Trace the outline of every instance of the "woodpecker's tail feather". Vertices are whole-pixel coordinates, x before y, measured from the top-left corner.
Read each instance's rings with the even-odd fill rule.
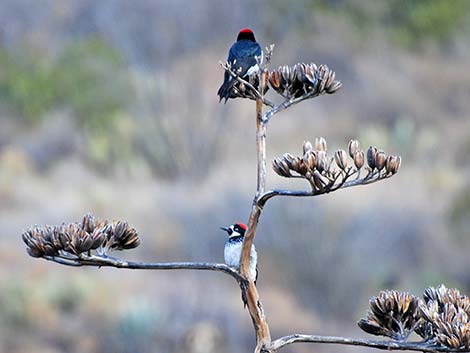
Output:
[[[239,87],[238,82],[238,81],[233,79],[231,80],[225,80],[221,86],[220,87],[217,93],[219,97],[219,102],[221,102],[223,98],[225,104],[229,98],[235,98],[240,97],[235,94],[234,93],[234,89]],[[250,78],[250,83],[257,89],[259,89],[259,80],[257,76]],[[265,89],[264,94],[268,91],[268,87],[267,84]],[[248,78],[244,78],[247,79],[248,81]]]
[[[241,295],[242,301],[244,305],[244,308],[246,308],[248,303],[247,298],[248,281],[243,280],[239,282],[241,291]]]
[[[234,98],[233,94],[232,93],[233,87],[236,81],[234,80],[230,80],[228,81],[224,81],[224,82],[219,89],[217,93],[219,97],[219,102],[223,99],[225,99],[225,103],[224,101],[225,104],[229,98]]]

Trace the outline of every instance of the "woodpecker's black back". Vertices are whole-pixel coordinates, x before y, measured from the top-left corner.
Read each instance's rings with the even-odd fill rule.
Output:
[[[237,41],[233,44],[229,51],[227,62],[232,65],[232,71],[237,72],[241,67],[240,77],[244,78],[248,71],[257,65],[256,57],[262,58],[262,50],[260,45],[256,41],[253,32],[248,29],[242,29],[237,36]],[[225,102],[230,98],[235,98],[233,91],[233,87],[237,82],[229,73],[225,72],[224,77],[224,81],[218,91],[219,101],[225,98]]]

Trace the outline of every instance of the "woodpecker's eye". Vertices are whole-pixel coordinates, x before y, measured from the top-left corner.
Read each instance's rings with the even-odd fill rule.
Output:
[[[239,225],[235,225],[234,229],[236,232],[241,234],[242,232],[242,230],[240,226]]]

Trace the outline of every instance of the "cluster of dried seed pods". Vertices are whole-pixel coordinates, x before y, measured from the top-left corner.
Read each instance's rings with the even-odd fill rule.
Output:
[[[384,151],[380,151],[374,146],[370,146],[367,152],[367,163],[369,167],[373,170],[378,170],[380,173],[383,169],[388,173],[393,174],[397,173],[400,168],[401,164],[401,156],[387,156]]]
[[[427,289],[424,294],[424,303],[421,307],[421,313],[424,321],[417,333],[427,340],[435,338],[437,342],[445,346],[458,349],[470,349],[470,297],[461,294],[457,289],[449,289],[442,285],[435,288],[431,287]]]
[[[389,337],[395,340],[402,341],[406,339],[416,328],[420,321],[419,309],[420,299],[406,292],[398,292],[394,290],[381,291],[377,297],[372,297],[369,302],[370,308],[366,319],[361,319],[358,324],[362,330],[374,335],[380,335]]]
[[[342,186],[353,175],[357,174],[358,178],[354,179],[356,184],[365,183],[369,183],[392,175],[398,172],[401,162],[401,157],[397,156],[386,156],[383,151],[378,152],[375,147],[370,147],[367,152],[368,159],[367,161],[368,167],[363,168],[365,163],[365,153],[360,148],[360,143],[356,140],[350,140],[347,152],[341,149],[334,152],[334,157],[329,157],[327,153],[327,141],[322,137],[315,139],[315,147],[308,141],[304,142],[302,156],[294,156],[287,153],[273,161],[273,169],[279,175],[285,177],[302,177],[308,180],[315,191],[329,192],[333,191]],[[362,168],[367,170],[367,174],[360,179],[360,172]]]
[[[95,219],[93,215],[88,214],[83,217],[82,222],[76,223],[64,224],[57,226],[33,227],[23,232],[22,236],[23,240],[26,245],[28,254],[33,257],[56,256],[67,254],[71,254],[77,256],[83,253],[88,253],[94,250],[101,254],[106,253],[107,249],[120,250],[135,248],[140,244],[140,240],[135,229],[129,226],[128,223],[119,221],[110,222]]]
[[[370,310],[366,319],[361,319],[358,323],[361,329],[371,334],[386,336],[399,341],[405,340],[413,331],[422,337],[425,342],[433,342],[454,349],[470,349],[470,298],[462,294],[456,289],[448,289],[443,284],[436,288],[432,287],[425,290],[422,300],[407,293],[401,293],[394,291],[381,291],[378,297],[372,297],[369,302]]]
[[[276,70],[272,70],[269,75],[269,82],[271,87],[278,93],[287,98],[298,97],[306,95],[311,96],[315,96],[328,93],[329,94],[335,93],[343,84],[339,81],[335,81],[335,72],[331,70],[325,65],[317,65],[313,63],[308,64],[302,63],[298,63],[293,66],[283,65]]]

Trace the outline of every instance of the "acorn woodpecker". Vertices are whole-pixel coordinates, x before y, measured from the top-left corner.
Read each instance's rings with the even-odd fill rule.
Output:
[[[231,47],[228,54],[227,62],[232,65],[232,71],[239,74],[240,77],[245,79],[259,70],[256,58],[257,56],[261,62],[263,59],[263,53],[260,45],[256,42],[253,31],[248,28],[244,28],[238,33],[237,40]],[[228,72],[225,72],[224,77],[224,82],[218,90],[219,102],[223,99],[225,99],[225,104],[229,98],[236,98],[233,89],[237,82]]]
[[[240,260],[244,236],[247,228],[243,223],[237,223],[227,227],[221,227],[221,229],[227,232],[230,238],[226,241],[224,249],[224,260],[227,265],[235,268],[239,269],[240,264]],[[258,273],[257,266],[257,253],[254,245],[252,245],[250,256],[250,265],[249,269],[250,273],[250,277],[256,282]]]

